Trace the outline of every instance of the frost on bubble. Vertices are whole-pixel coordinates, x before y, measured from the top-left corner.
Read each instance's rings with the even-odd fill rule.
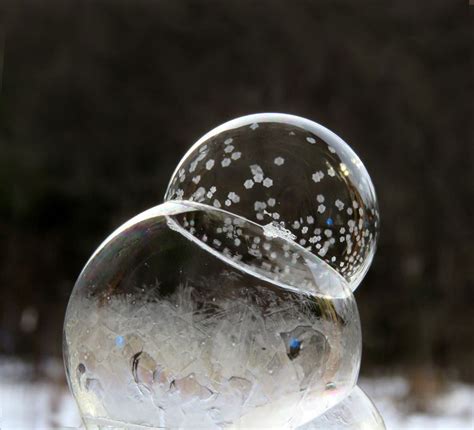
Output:
[[[291,421],[295,427],[314,418],[335,403],[350,390],[356,378],[360,353],[360,331],[354,299],[343,278],[327,269],[327,265],[294,243],[295,235],[276,222],[260,227],[240,217],[195,203],[179,203],[169,202],[141,215],[111,236],[90,261],[76,283],[68,308],[65,326],[65,356],[72,389],[89,423],[122,423],[170,428],[202,425],[207,428],[224,428],[224,423],[241,427],[258,426],[280,427]],[[327,383],[336,384],[339,394],[322,403],[317,400],[325,393]],[[227,200],[238,203],[239,194],[230,191]],[[265,202],[257,202],[256,210],[265,210],[269,205]]]

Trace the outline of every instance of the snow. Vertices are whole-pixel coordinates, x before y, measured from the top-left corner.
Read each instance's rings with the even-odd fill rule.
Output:
[[[75,403],[62,377],[63,367],[61,362],[50,360],[41,366],[41,370],[45,377],[37,381],[32,381],[32,368],[23,362],[0,359],[0,429],[47,429],[63,427],[77,428],[82,424]],[[434,398],[428,411],[424,413],[412,412],[408,398],[409,385],[406,379],[400,376],[361,378],[358,383],[372,399],[381,413],[388,429],[419,430],[424,429],[461,430],[474,430],[474,386],[456,382],[441,395]]]
[[[41,371],[47,376],[41,380],[33,382],[32,367],[19,361],[12,361],[0,360],[0,429],[48,429],[68,426],[78,428],[82,423],[75,403],[66,385],[54,382],[62,379],[63,365],[58,361],[47,361],[42,365]]]
[[[434,398],[428,411],[424,413],[413,412],[409,396],[409,385],[407,380],[401,376],[397,377],[361,378],[359,384],[374,402],[383,417],[388,429],[419,430],[423,429],[464,430],[474,430],[474,386],[457,382],[448,387],[444,393]]]

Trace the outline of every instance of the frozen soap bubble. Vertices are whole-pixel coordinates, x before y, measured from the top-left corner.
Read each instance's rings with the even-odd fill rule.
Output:
[[[367,395],[357,385],[348,397],[321,416],[306,424],[298,428],[298,430],[385,430],[386,428],[382,417],[373,403]]]
[[[272,224],[289,232],[297,243],[322,259],[342,275],[349,283],[352,291],[358,286],[369,267],[375,251],[379,218],[376,196],[370,177],[360,159],[342,139],[326,128],[312,121],[291,115],[266,113],[242,117],[228,122],[212,130],[195,143],[180,162],[172,177],[165,196],[165,200],[191,200],[227,210],[262,225]]]
[[[201,138],[185,155],[172,177],[163,204],[142,213],[119,228],[97,249],[79,276],[69,301],[64,328],[64,354],[68,380],[87,427],[166,428],[305,428],[383,428],[383,422],[368,398],[355,386],[360,365],[361,349],[360,322],[353,293],[368,269],[375,251],[379,215],[371,179],[358,157],[339,137],[316,123],[290,115],[262,114],[240,118],[222,125]]]
[[[293,428],[311,421],[348,396],[356,383],[361,355],[361,338],[359,318],[354,297],[345,279],[323,261],[296,243],[281,229],[263,227],[237,215],[195,202],[167,202],[138,215],[114,232],[95,252],[79,276],[69,301],[64,328],[64,353],[68,380],[87,428],[106,426],[130,428],[134,426],[169,428]]]

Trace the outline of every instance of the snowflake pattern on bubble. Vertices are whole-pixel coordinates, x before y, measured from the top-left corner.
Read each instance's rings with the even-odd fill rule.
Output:
[[[190,200],[225,209],[262,225],[273,224],[291,232],[296,242],[325,261],[347,279],[353,290],[358,286],[370,265],[375,251],[379,219],[377,201],[371,179],[360,159],[343,140],[326,128],[316,123],[296,116],[281,114],[257,114],[236,119],[217,127],[197,141],[180,162],[172,177],[164,200]]]

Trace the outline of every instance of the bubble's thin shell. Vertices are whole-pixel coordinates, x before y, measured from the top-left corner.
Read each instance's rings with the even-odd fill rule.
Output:
[[[349,395],[341,402],[322,415],[308,423],[298,428],[298,430],[386,430],[385,424],[382,417],[374,404],[363,390],[356,386]]]
[[[267,113],[245,116],[228,122],[212,130],[196,142],[181,160],[172,177],[165,195],[165,200],[189,200],[222,208],[262,225],[276,223],[293,234],[296,242],[326,262],[343,276],[354,290],[359,284],[370,266],[376,247],[379,219],[377,200],[371,179],[361,160],[341,138],[323,126],[307,119],[285,114]],[[179,179],[189,175],[198,176],[199,182]],[[230,199],[230,194],[239,198]]]
[[[361,357],[361,337],[359,317],[354,297],[345,280],[323,261],[289,239],[288,234],[275,227],[264,227],[220,209],[196,203],[175,201],[162,204],[131,219],[107,238],[89,260],[75,284],[67,309],[64,328],[64,355],[68,381],[88,429],[100,426],[123,427],[141,426],[155,428],[226,428],[232,425],[239,428],[285,428],[290,421],[294,427],[313,419],[346,397],[356,383]]]

